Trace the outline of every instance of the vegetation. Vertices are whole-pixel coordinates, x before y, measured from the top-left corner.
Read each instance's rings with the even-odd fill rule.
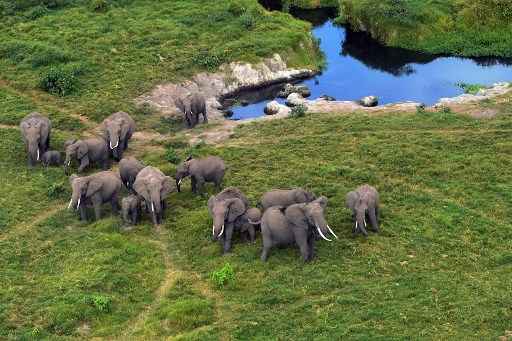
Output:
[[[470,84],[462,82],[463,83],[458,83],[457,86],[463,90],[467,94],[477,94],[481,89],[485,88],[485,86],[478,84]]]
[[[340,12],[341,16],[339,21],[349,23],[353,28],[367,31],[375,38],[389,45],[439,54],[451,54],[467,56],[489,56],[512,57],[512,2],[505,0],[448,0],[444,1],[428,0],[385,0],[376,2],[371,0],[340,0],[341,8]]]

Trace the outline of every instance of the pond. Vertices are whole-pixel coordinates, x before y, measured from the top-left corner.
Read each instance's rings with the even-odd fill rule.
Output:
[[[365,96],[377,96],[380,104],[409,101],[420,102],[429,105],[436,103],[440,98],[456,96],[463,93],[458,83],[489,85],[498,82],[512,80],[512,59],[484,58],[467,58],[431,55],[398,48],[385,47],[365,33],[355,32],[344,26],[335,25],[333,21],[336,13],[332,10],[290,10],[294,16],[312,22],[314,35],[320,42],[320,47],[325,56],[326,66],[322,73],[300,83],[308,86],[311,91],[311,100],[324,95],[332,96],[338,100],[357,100]],[[238,120],[262,116],[265,105],[276,97],[282,85],[241,93],[236,99],[242,101],[250,104],[231,108],[235,114],[230,119]],[[278,99],[282,104],[285,99]]]

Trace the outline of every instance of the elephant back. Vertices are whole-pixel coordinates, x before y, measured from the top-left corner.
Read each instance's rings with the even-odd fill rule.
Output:
[[[20,128],[23,132],[26,128],[34,126],[38,126],[43,130],[47,130],[48,134],[51,129],[51,121],[45,116],[37,112],[33,112],[29,114],[20,122]]]
[[[238,188],[234,187],[227,187],[222,191],[214,197],[216,201],[220,201],[237,198],[241,200],[246,205],[244,206],[249,207],[249,202],[247,198]]]

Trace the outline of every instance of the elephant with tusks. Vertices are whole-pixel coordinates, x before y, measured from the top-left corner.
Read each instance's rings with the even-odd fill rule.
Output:
[[[352,215],[353,225],[352,230],[353,234],[362,234],[365,236],[369,236],[366,229],[367,225],[367,218],[369,219],[373,232],[380,232],[379,223],[379,194],[375,188],[366,184],[359,187],[354,191],[349,192],[346,197],[346,207],[352,210]]]
[[[49,119],[37,112],[33,112],[26,116],[20,123],[20,129],[23,140],[25,144],[28,156],[28,160],[27,161],[30,168],[40,161],[42,155],[49,150],[50,145],[51,123]]]
[[[135,122],[127,112],[116,112],[105,119],[102,123],[101,127],[106,141],[109,147],[110,152],[113,158],[118,161],[122,159],[124,151],[128,148],[128,143],[135,131]]]

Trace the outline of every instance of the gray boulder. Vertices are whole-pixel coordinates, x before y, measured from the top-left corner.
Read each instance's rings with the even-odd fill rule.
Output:
[[[286,105],[292,107],[305,104],[305,100],[306,101],[299,93],[293,93],[288,96],[286,101]]]
[[[365,107],[374,107],[378,105],[378,98],[375,96],[368,96],[364,97],[360,100],[357,102],[361,105]]]
[[[265,106],[264,113],[267,115],[274,115],[279,113],[280,109],[280,104],[276,101],[272,101],[268,103],[267,102],[266,108]]]
[[[289,83],[284,86],[284,88],[278,93],[278,97],[283,98],[287,98],[290,94],[294,93],[298,93],[303,97],[308,97],[312,94],[310,90],[307,86],[303,85],[294,85]]]

